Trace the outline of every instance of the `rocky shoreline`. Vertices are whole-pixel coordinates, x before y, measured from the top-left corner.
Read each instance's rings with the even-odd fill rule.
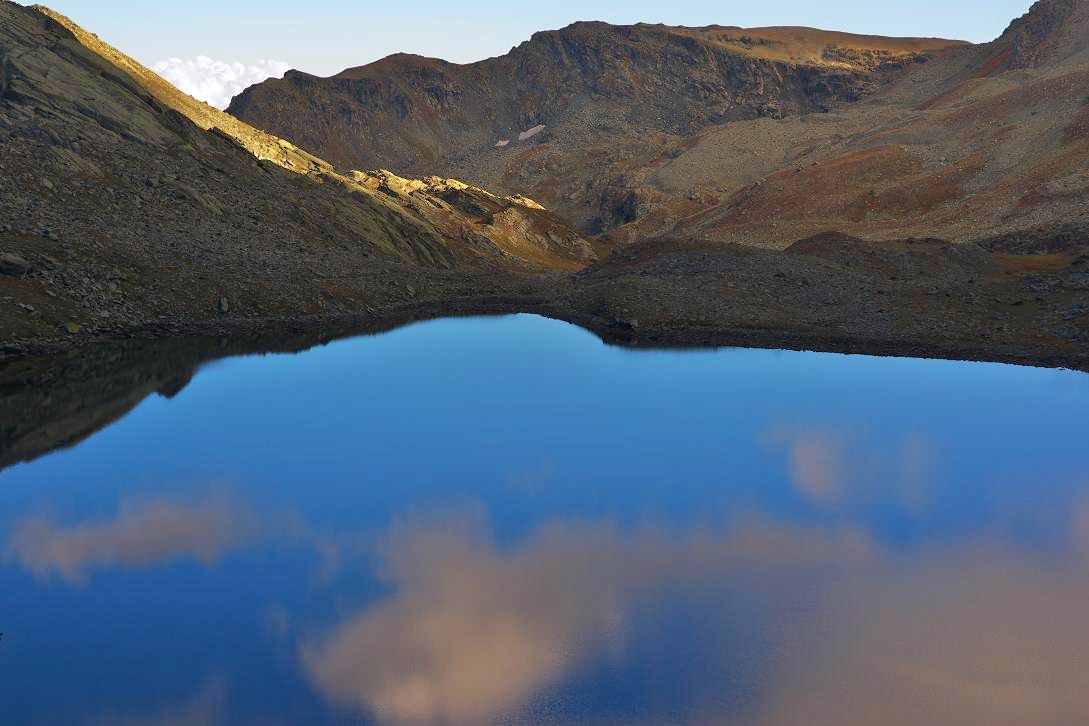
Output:
[[[363,313],[255,318],[159,321],[50,339],[30,340],[0,345],[0,469],[79,442],[122,416],[150,394],[172,397],[183,389],[203,364],[238,355],[298,352],[345,338],[380,334],[405,325],[443,317],[531,313],[575,324],[598,336],[605,344],[637,348],[764,348],[884,356],[965,360],[1089,371],[1089,346],[1047,348],[1030,339],[989,342],[978,338],[953,341],[924,336],[868,337],[863,332],[843,334],[834,331],[761,329],[720,320],[670,322],[651,309],[623,296],[600,297],[605,292],[590,285],[579,291],[570,283],[565,300],[523,290],[521,294],[396,302]]]
[[[1083,345],[1043,348],[1037,340],[950,340],[923,336],[879,337],[863,333],[778,330],[704,318],[698,322],[655,320],[649,310],[642,321],[630,313],[622,317],[576,304],[571,300],[555,301],[542,289],[537,294],[473,297],[435,301],[390,302],[365,312],[256,318],[168,319],[49,338],[0,343],[0,368],[14,361],[61,355],[100,346],[137,342],[141,344],[201,340],[217,341],[224,350],[246,345],[248,352],[291,352],[351,337],[380,334],[407,325],[441,318],[522,314],[534,314],[576,325],[598,336],[605,344],[642,349],[690,348],[757,348],[842,354],[972,361],[1089,371],[1089,347]]]

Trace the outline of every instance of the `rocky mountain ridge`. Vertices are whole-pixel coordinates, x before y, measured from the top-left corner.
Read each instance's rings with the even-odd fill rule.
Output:
[[[1009,55],[1004,67],[1008,69],[1023,69],[1035,67],[1048,63],[1067,62],[1080,55],[1082,61],[1089,60],[1089,39],[1084,32],[1089,21],[1089,8],[1079,0],[1046,0],[1034,4],[1024,16],[1014,21],[994,44],[1000,56]]]
[[[784,247],[795,240],[831,229],[869,238],[937,236],[960,240],[1068,222],[1085,216],[1083,122],[1089,17],[1085,0],[1042,0],[992,43],[976,46],[950,41],[876,38],[802,29],[673,28],[586,23],[539,34],[503,57],[465,66],[400,55],[325,80],[297,73],[247,89],[230,107],[234,114],[341,159],[377,159],[394,170],[424,167],[509,193],[529,194],[589,234],[601,234],[602,249],[658,236]]]
[[[682,140],[710,125],[741,119],[782,117],[818,111],[868,95],[913,64],[926,61],[931,52],[963,44],[944,40],[876,38],[800,28],[743,29],[722,27],[686,28],[647,25],[617,26],[584,21],[557,31],[539,32],[505,56],[462,66],[420,56],[398,55],[324,79],[297,72],[253,86],[236,97],[227,111],[258,127],[286,135],[340,165],[383,166],[402,174],[463,173],[488,186],[515,189],[522,180],[509,177],[524,169],[537,177],[555,178],[564,193],[545,195],[585,229],[596,230],[612,224],[608,214],[580,210],[571,201],[599,206],[600,191],[575,170],[537,169],[530,158],[542,144],[580,153],[616,138],[641,138],[654,148],[668,139]]]
[[[800,238],[831,229],[867,238],[939,237],[960,241],[993,237],[1013,231],[1031,231],[1089,222],[1089,148],[1084,131],[1089,105],[1089,4],[1083,0],[1042,0],[991,44],[949,51],[861,102],[825,115],[786,120],[777,124],[728,124],[707,130],[676,158],[654,166],[642,183],[646,194],[654,200],[644,218],[615,234],[622,241],[666,231],[677,236],[783,247]],[[776,139],[775,147],[759,146],[758,134]],[[742,165],[733,149],[754,149]],[[693,171],[710,157],[717,158],[707,171]],[[705,196],[707,201],[692,203],[691,197]],[[749,168],[747,176],[732,171]]]

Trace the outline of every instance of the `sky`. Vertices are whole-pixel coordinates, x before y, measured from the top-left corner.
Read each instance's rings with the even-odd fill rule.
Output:
[[[263,75],[282,75],[282,68],[290,67],[323,76],[379,59],[395,52],[411,52],[463,63],[503,54],[538,30],[559,28],[578,20],[602,20],[614,23],[659,22],[674,25],[801,25],[868,34],[954,38],[982,42],[998,37],[1012,19],[1026,12],[1032,0],[759,0],[597,0],[531,0],[525,3],[478,0],[417,0],[408,3],[385,0],[195,0],[167,3],[140,0],[43,0],[51,6],[148,66],[162,64],[158,70],[191,94],[218,97]]]

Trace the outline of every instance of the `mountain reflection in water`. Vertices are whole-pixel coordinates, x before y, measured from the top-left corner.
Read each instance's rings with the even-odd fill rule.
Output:
[[[0,681],[0,708],[18,723],[427,723],[1075,724],[1089,708],[1089,453],[1081,441],[1089,417],[1089,383],[1083,374],[985,365],[744,351],[635,354],[602,346],[581,331],[536,317],[437,322],[288,357],[238,359],[200,373],[175,399],[152,399],[79,446],[0,473]]]

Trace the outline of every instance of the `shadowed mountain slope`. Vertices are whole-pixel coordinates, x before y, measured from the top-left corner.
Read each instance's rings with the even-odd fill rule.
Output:
[[[502,197],[446,179],[408,182],[394,191],[381,174],[339,173],[321,159],[191,98],[132,60],[49,9],[25,7],[3,0],[0,9],[0,250],[9,257],[3,266],[18,300],[32,312],[8,311],[4,338],[114,323],[149,315],[214,317],[233,309],[268,314],[283,310],[320,312],[341,297],[363,301],[351,272],[379,274],[394,268],[575,269],[595,258],[589,245],[544,209],[524,197]]]

